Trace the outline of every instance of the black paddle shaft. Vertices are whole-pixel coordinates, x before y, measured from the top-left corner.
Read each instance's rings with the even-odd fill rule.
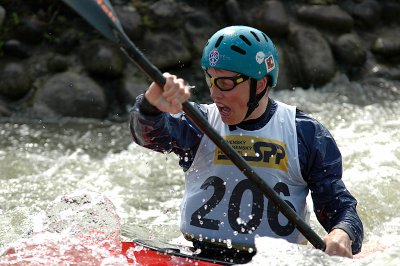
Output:
[[[166,81],[159,69],[150,62],[129,38],[124,31],[110,3],[106,0],[62,0],[71,7],[106,37],[118,45],[137,66],[155,82],[160,86],[163,87]],[[266,197],[274,203],[283,214],[287,217],[315,248],[325,250],[325,243],[297,213],[255,172],[238,152],[232,148],[228,142],[222,138],[195,107],[188,102],[183,102],[183,110],[189,117],[242,172],[249,179],[263,192]]]

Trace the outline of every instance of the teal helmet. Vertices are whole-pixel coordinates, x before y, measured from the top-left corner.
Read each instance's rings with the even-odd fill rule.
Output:
[[[243,74],[257,80],[261,79],[265,76],[269,76],[269,86],[276,87],[279,69],[279,63],[277,49],[269,37],[264,33],[257,29],[246,26],[229,26],[218,31],[209,39],[203,50],[201,62],[203,69],[214,68],[227,70]]]

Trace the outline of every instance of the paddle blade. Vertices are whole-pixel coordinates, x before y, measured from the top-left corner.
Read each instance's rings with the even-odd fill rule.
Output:
[[[101,32],[104,36],[114,42],[118,43],[120,39],[119,35],[123,30],[121,25],[109,1],[107,0],[62,0],[73,9],[95,28]]]

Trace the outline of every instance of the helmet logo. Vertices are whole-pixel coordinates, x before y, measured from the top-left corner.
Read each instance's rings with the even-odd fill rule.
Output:
[[[264,53],[265,52],[259,51],[256,55],[256,60],[258,64],[262,64],[263,63],[266,56]]]
[[[270,72],[271,71],[275,68],[275,64],[274,59],[272,55],[269,56],[269,57],[265,59],[266,66],[267,68],[267,72]]]
[[[210,66],[215,66],[219,60],[220,58],[219,59],[219,54],[218,50],[215,49],[213,50],[209,53],[209,60]]]

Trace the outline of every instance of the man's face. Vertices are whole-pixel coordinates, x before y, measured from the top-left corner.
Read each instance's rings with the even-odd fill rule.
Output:
[[[247,80],[237,85],[231,90],[227,91],[223,91],[218,88],[215,84],[210,86],[210,94],[213,101],[217,106],[221,116],[222,121],[226,124],[230,125],[234,125],[239,123],[244,120],[246,114],[248,109],[247,105],[249,98],[250,88],[250,84],[249,80]],[[238,75],[238,73],[230,71],[210,68],[206,71],[212,78],[225,77],[234,77]],[[223,81],[220,83],[223,84]]]

